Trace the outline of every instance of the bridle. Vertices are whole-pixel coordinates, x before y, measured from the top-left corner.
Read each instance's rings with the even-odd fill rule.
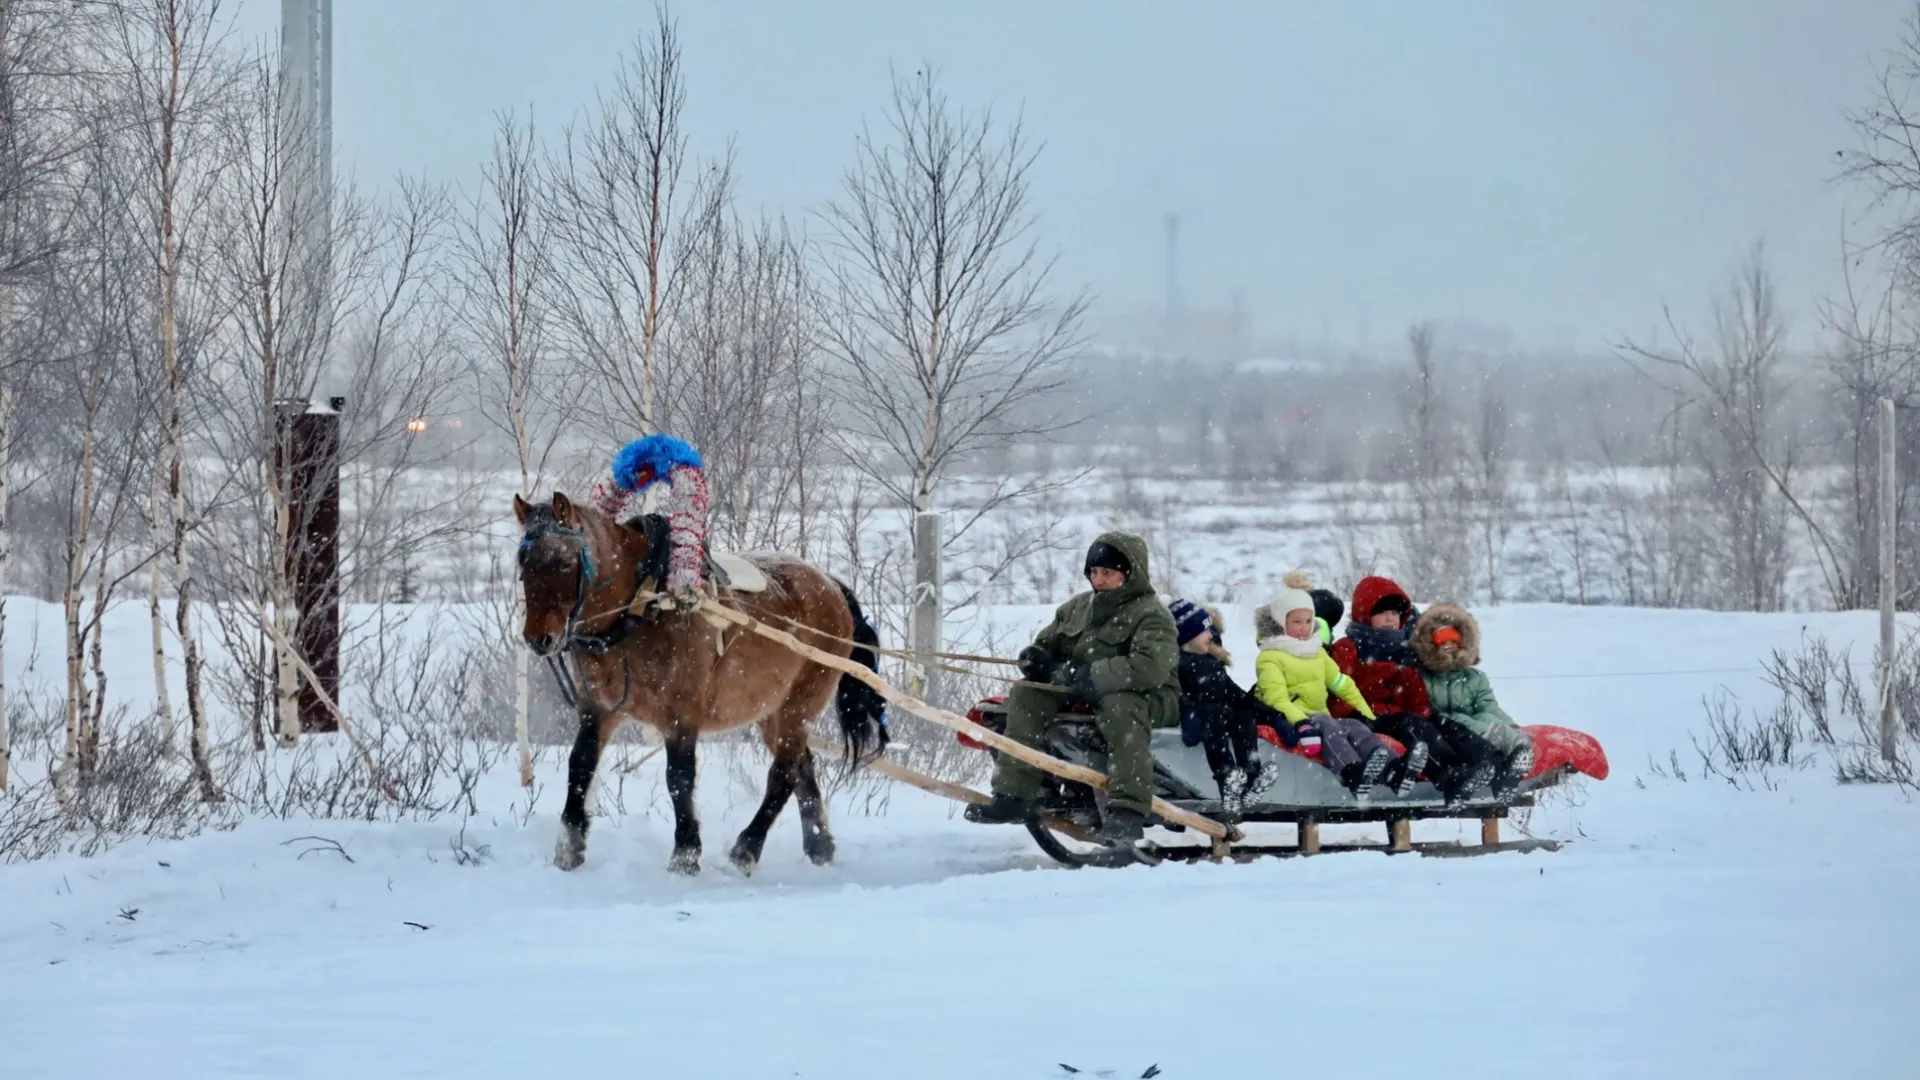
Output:
[[[617,610],[585,615],[585,608],[593,586],[599,583],[589,538],[584,529],[565,526],[550,518],[541,518],[526,526],[519,548],[523,569],[526,554],[535,541],[548,537],[559,537],[576,541],[576,580],[575,597],[558,640],[548,652],[536,654],[547,663],[568,706],[577,709],[579,698],[577,684],[566,663],[569,654],[586,653],[600,656],[627,636],[634,620],[630,612],[633,597]],[[601,630],[583,630],[583,624],[610,614],[614,615],[613,621]],[[630,672],[623,661],[623,691],[619,702],[623,705],[630,689]],[[636,581],[635,598],[640,591]]]

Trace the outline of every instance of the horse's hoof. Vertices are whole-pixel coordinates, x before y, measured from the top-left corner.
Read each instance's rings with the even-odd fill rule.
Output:
[[[735,844],[729,853],[729,861],[745,876],[751,876],[757,867],[759,853],[749,850],[745,845]]]
[[[701,850],[696,848],[684,848],[675,850],[668,863],[667,867],[670,872],[686,876],[696,876],[700,870]]]
[[[830,835],[822,833],[805,837],[803,844],[805,852],[813,864],[823,866],[832,863],[836,852],[835,843]]]
[[[585,836],[568,830],[563,832],[556,846],[553,862],[556,867],[564,871],[571,871],[581,866],[584,861]]]

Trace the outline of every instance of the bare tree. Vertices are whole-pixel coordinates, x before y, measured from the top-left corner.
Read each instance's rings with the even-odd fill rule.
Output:
[[[1885,398],[1920,408],[1920,336],[1902,320],[1899,285],[1889,285],[1874,302],[1864,303],[1853,291],[1853,278],[1849,273],[1845,300],[1828,305],[1824,316],[1832,336],[1821,358],[1828,450],[1839,470],[1831,497],[1835,540],[1832,594],[1837,607],[1848,609],[1872,606],[1880,573],[1880,459],[1877,416]],[[1907,440],[1908,459],[1896,471],[1906,481],[1896,493],[1896,521],[1910,521],[1920,487],[1912,477],[1920,462],[1914,440]],[[1895,557],[1920,568],[1920,551],[1910,541]]]
[[[1515,513],[1508,406],[1497,375],[1491,372],[1481,372],[1476,414],[1469,432],[1470,469],[1468,487],[1477,515],[1483,566],[1489,603],[1500,604],[1504,549],[1515,525]]]
[[[1838,547],[1816,513],[1800,499],[1792,483],[1797,462],[1794,444],[1776,429],[1782,393],[1784,330],[1762,248],[1757,244],[1738,268],[1727,292],[1714,306],[1715,349],[1704,352],[1667,316],[1667,324],[1679,344],[1667,349],[1625,343],[1621,356],[1673,392],[1681,402],[1680,419],[1692,435],[1694,461],[1701,474],[1701,496],[1713,506],[1717,520],[1725,604],[1740,610],[1778,610],[1784,602],[1788,512],[1800,520],[1811,536],[1832,597],[1841,592],[1836,568],[1842,564]]]
[[[201,659],[193,624],[195,584],[189,552],[190,513],[186,468],[185,388],[190,375],[183,360],[181,334],[184,277],[196,226],[214,190],[219,157],[208,152],[228,73],[222,62],[221,45],[226,26],[218,0],[116,0],[112,5],[112,59],[124,84],[133,149],[145,175],[136,195],[146,218],[141,244],[150,259],[154,281],[152,341],[160,376],[158,389],[164,439],[161,462],[165,480],[152,486],[165,505],[153,507],[156,527],[164,520],[175,596],[174,630],[182,651],[192,759],[206,799],[216,798],[207,749],[207,722],[201,686]],[[157,699],[161,727],[170,737],[174,721],[166,677],[164,621],[161,614],[159,566],[148,581]]]
[[[553,267],[537,172],[537,144],[531,119],[523,125],[508,113],[497,116],[493,152],[456,234],[462,312],[478,415],[512,442],[521,496],[531,499],[546,475],[549,460],[565,430],[569,399],[577,389],[565,366],[554,364],[548,341]],[[528,651],[514,649],[515,708],[514,721],[522,786],[532,786],[533,772],[528,715],[531,704]],[[511,609],[503,614],[503,635],[515,615]],[[513,596],[517,607],[518,590],[498,590]]]
[[[599,97],[594,113],[583,124],[565,129],[563,155],[549,167],[555,249],[569,287],[558,292],[572,346],[594,366],[605,401],[601,423],[611,432],[656,430],[656,346],[672,303],[671,251],[687,141],[679,123],[686,99],[677,24],[661,6],[653,33],[640,36],[617,70],[612,91]]]
[[[952,105],[930,70],[907,77],[895,77],[883,132],[863,131],[837,200],[825,211],[832,242],[830,309],[825,341],[845,372],[840,387],[851,462],[914,512],[913,647],[924,653],[939,649],[941,616],[940,532],[936,497],[943,481],[996,442],[1045,435],[1065,425],[1059,413],[1020,409],[1064,384],[1067,362],[1080,347],[1085,294],[1049,295],[1055,262],[1039,250],[1028,189],[1037,152],[1018,119],[1003,125],[990,109],[970,111]],[[989,505],[1031,493],[1030,486],[1011,482],[988,495]]]
[[[297,593],[293,569],[308,557],[318,500],[293,500],[295,469],[311,469],[320,477],[344,472],[339,581],[346,593],[445,542],[469,507],[468,493],[453,483],[403,485],[431,468],[408,425],[438,412],[456,384],[451,320],[437,258],[449,214],[444,191],[403,181],[391,203],[375,206],[346,190],[324,191],[298,177],[312,133],[281,105],[283,82],[270,55],[253,61],[223,130],[227,161],[219,207],[223,228],[217,276],[235,318],[200,388],[221,454],[219,522],[206,554],[225,603],[216,610],[231,661],[246,668],[265,654],[267,669],[247,671],[245,682],[270,685],[275,728],[283,745],[299,734],[298,700],[307,675],[293,649],[300,605],[333,601]],[[324,375],[345,383],[337,458],[295,461],[287,402],[311,402]],[[300,238],[319,233],[329,256],[328,274],[311,275]]]
[[[1443,392],[1435,326],[1429,321],[1410,326],[1407,335],[1411,363],[1401,392],[1402,438],[1399,471],[1405,481],[1407,497],[1399,532],[1408,585],[1420,595],[1437,598],[1464,596],[1470,581],[1472,557],[1467,521],[1463,520],[1462,462],[1458,456],[1453,422]]]
[[[1881,212],[1883,223],[1863,246],[1844,245],[1848,272],[1844,298],[1828,306],[1825,319],[1836,340],[1826,356],[1831,438],[1842,469],[1840,527],[1845,537],[1835,543],[1837,603],[1845,607],[1867,606],[1881,568],[1877,542],[1879,466],[1874,446],[1878,401],[1887,397],[1906,407],[1920,407],[1920,329],[1912,322],[1912,301],[1920,292],[1920,116],[1911,103],[1920,84],[1920,3],[1910,7],[1904,31],[1880,64],[1870,104],[1847,114],[1856,145],[1839,153],[1841,178],[1867,194],[1870,208]],[[1920,526],[1907,529],[1895,557],[1916,569],[1907,579],[1920,591]],[[1903,522],[1916,517],[1906,509],[1920,504],[1920,483],[1908,482],[1895,494]],[[1920,467],[1920,453],[1909,438],[1899,473],[1912,478]],[[1885,273],[1885,288],[1866,289],[1858,272],[1870,264]]]
[[[65,87],[80,70],[79,45],[91,28],[93,12],[49,0],[8,0],[0,5],[0,791],[8,785],[9,744],[4,656],[5,601],[14,538],[8,507],[14,488],[14,449],[20,433],[17,421],[21,385],[29,375],[25,346],[15,328],[29,306],[47,295],[64,221],[73,205],[65,175],[80,144],[76,122],[80,95]]]
[[[143,278],[128,207],[133,185],[116,115],[98,108],[89,124],[69,259],[64,259],[57,323],[71,350],[66,362],[50,366],[60,396],[73,404],[74,417],[53,451],[59,464],[67,519],[64,581],[61,595],[66,665],[65,738],[55,782],[63,797],[90,781],[99,751],[105,687],[100,638],[104,614],[117,585],[146,562],[117,559],[116,535],[133,514],[139,462],[152,453],[135,356]]]
[[[745,221],[735,209],[732,163],[729,157],[709,168],[701,179],[676,258],[681,280],[675,319],[663,342],[659,416],[700,448],[712,488],[712,530],[718,540],[734,547],[796,547],[812,528],[819,509],[817,491],[809,489],[809,470],[819,468],[831,422],[822,397],[816,326],[816,302],[801,241],[782,220]]]

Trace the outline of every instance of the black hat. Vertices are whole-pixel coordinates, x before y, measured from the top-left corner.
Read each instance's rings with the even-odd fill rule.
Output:
[[[1403,620],[1411,619],[1414,611],[1410,602],[1404,595],[1397,592],[1390,592],[1376,600],[1368,617],[1387,611],[1397,611],[1403,616]]]
[[[1103,541],[1096,541],[1089,548],[1082,573],[1088,573],[1096,567],[1114,570],[1131,577],[1132,569],[1130,560],[1123,550]]]
[[[1331,629],[1337,625],[1345,612],[1345,605],[1334,593],[1322,588],[1315,588],[1308,591],[1313,603],[1315,615]]]

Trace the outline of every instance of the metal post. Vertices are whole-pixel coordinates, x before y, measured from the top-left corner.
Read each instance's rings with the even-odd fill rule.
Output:
[[[1884,760],[1890,763],[1896,760],[1896,723],[1894,693],[1895,662],[1896,658],[1895,611],[1897,588],[1896,538],[1897,534],[1896,471],[1896,409],[1894,399],[1883,399],[1881,412],[1880,523],[1880,615],[1881,663],[1879,684],[1881,715],[1881,752]]]
[[[914,525],[915,582],[911,610],[910,635],[920,668],[918,696],[926,700],[937,700],[937,674],[931,654],[941,650],[942,613],[939,517],[934,511],[921,511],[916,514]]]
[[[331,0],[282,0],[282,26],[278,148],[287,182],[279,203],[289,256],[281,318],[288,326],[287,353],[318,367],[327,386],[328,298],[331,286]]]

